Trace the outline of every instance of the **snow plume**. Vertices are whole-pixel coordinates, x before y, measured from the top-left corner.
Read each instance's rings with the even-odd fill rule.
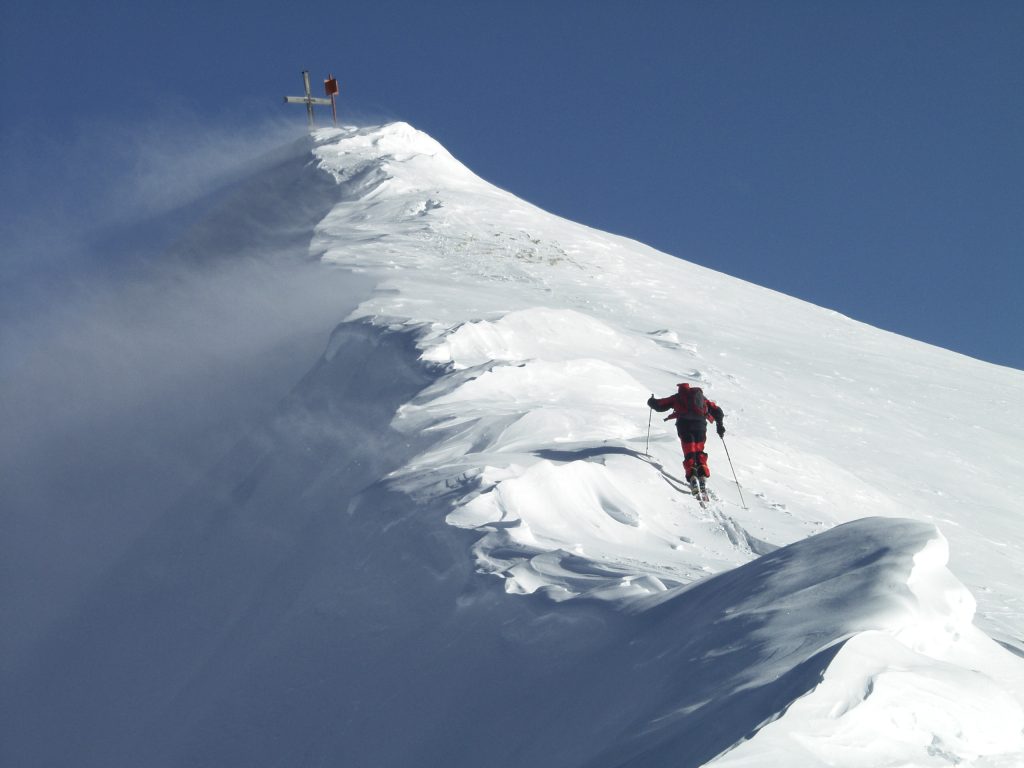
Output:
[[[3,515],[4,613],[18,612],[0,644],[7,662],[32,641],[159,512],[166,496],[175,496],[234,445],[252,418],[268,413],[318,357],[332,328],[369,289],[360,279],[316,263],[307,252],[313,226],[329,209],[332,183],[310,166],[308,136],[281,145],[278,131],[259,132],[260,140],[230,144],[226,135],[193,142],[199,132],[148,129],[130,134],[139,144],[130,150],[86,144],[98,156],[132,163],[141,179],[111,171],[88,190],[93,197],[80,212],[24,213],[24,232],[4,247],[5,277],[0,293],[0,461],[4,491]],[[43,254],[26,244],[37,230],[51,251]]]
[[[425,765],[510,767],[975,765],[985,768],[1020,764],[1024,665],[1010,650],[1024,635],[1020,596],[1024,543],[1013,514],[1022,487],[1021,375],[876,331],[837,315],[547,214],[480,180],[433,140],[403,123],[373,128],[328,129],[215,204],[176,248],[182,279],[132,283],[46,325],[22,322],[5,339],[5,406],[14,429],[3,451],[16,503],[5,562],[17,597],[2,604],[18,630],[5,657],[3,695],[11,764],[102,766]],[[683,381],[698,384],[723,407],[744,507],[718,440],[709,441],[712,500],[702,507],[687,493],[674,428],[652,417],[644,402]],[[68,368],[87,384],[81,422],[48,417],[77,391],[58,382]],[[50,561],[69,556],[58,577],[90,576],[54,604]],[[192,421],[200,428],[170,447],[172,430]],[[43,534],[52,528],[69,539],[61,550]],[[170,479],[156,469],[195,463]],[[219,375],[210,372],[223,358],[238,363]],[[74,563],[84,539],[93,559]]]

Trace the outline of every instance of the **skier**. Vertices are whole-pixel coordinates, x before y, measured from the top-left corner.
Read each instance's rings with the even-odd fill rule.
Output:
[[[680,439],[684,456],[685,476],[693,494],[705,493],[705,478],[711,477],[704,448],[706,437],[707,422],[716,423],[718,436],[724,437],[724,412],[716,403],[705,397],[701,387],[692,387],[687,383],[679,383],[677,393],[661,399],[650,397],[646,404],[655,411],[662,412],[672,409],[672,413],[666,417],[666,421],[675,419],[677,432]]]

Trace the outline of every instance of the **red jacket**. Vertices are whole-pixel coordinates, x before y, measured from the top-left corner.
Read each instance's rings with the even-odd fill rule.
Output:
[[[664,420],[676,419],[682,421],[701,422],[706,418],[708,422],[723,424],[724,412],[715,402],[705,397],[705,408],[703,413],[695,412],[688,407],[690,398],[686,391],[691,390],[690,385],[680,385],[680,391],[664,398],[652,398],[647,402],[655,411],[662,412],[672,409],[672,413]],[[693,388],[702,392],[697,386]]]

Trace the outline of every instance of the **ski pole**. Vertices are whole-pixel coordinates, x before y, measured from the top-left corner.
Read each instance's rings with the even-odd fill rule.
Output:
[[[647,439],[645,449],[645,455],[649,456],[649,442],[651,426],[651,422],[653,413],[653,409],[649,407],[649,418],[647,434]],[[654,395],[652,392],[651,396],[653,399]]]
[[[749,511],[743,498],[742,490],[735,472],[728,449],[723,436],[720,435],[720,439],[722,440],[727,456],[739,493],[743,509]]]

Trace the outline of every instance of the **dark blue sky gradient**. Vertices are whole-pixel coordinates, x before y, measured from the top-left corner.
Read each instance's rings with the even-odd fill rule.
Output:
[[[341,114],[362,123],[402,118],[433,135],[481,176],[556,214],[642,241],[675,255],[847,314],[864,322],[1003,365],[1024,368],[1024,310],[1019,296],[1024,272],[1024,2],[600,2],[436,2],[85,3],[9,0],[0,10],[0,56],[5,239],[25,239],[27,224],[48,208],[72,218],[133,173],[132,159],[96,137],[152,135],[154,123],[186,135],[245,133],[245,128],[285,120],[302,132],[303,109],[281,105],[281,96],[299,93],[301,69],[310,69],[317,83],[332,70],[342,82]]]

